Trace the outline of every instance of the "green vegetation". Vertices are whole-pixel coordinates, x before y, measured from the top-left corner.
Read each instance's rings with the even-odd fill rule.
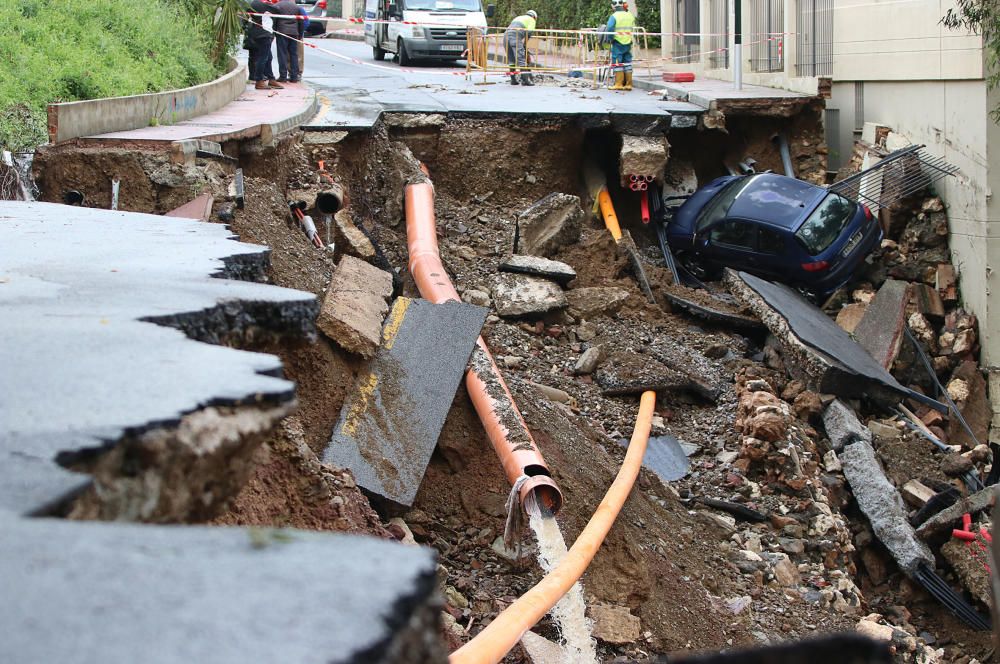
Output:
[[[181,88],[209,81],[219,75],[235,41],[233,27],[237,0],[75,0],[13,0],[0,2],[0,65],[7,75],[0,77],[0,146],[14,151],[31,150],[46,140],[46,103],[146,93]],[[222,7],[221,20],[216,18],[216,8]]]
[[[491,25],[506,26],[514,17],[534,8],[539,14],[538,29],[569,29],[592,28],[605,25],[612,12],[611,0],[483,0],[483,4],[495,3],[497,7],[497,16],[492,20]],[[660,32],[660,11],[659,0],[629,0],[630,5],[637,6],[638,25],[651,32]],[[659,46],[659,40],[650,39],[650,46]]]

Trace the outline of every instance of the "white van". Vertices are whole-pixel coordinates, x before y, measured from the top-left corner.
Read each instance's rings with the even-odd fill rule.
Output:
[[[374,60],[383,60],[387,53],[394,53],[400,65],[406,66],[418,59],[460,59],[466,48],[466,27],[487,28],[486,18],[494,16],[495,5],[488,5],[484,13],[481,0],[366,0],[365,15],[365,42],[372,46]]]

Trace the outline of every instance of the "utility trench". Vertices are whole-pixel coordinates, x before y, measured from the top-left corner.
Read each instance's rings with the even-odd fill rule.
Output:
[[[443,263],[462,300],[490,308],[482,334],[564,499],[557,523],[570,546],[586,524],[620,467],[639,406],[638,391],[621,395],[607,386],[669,371],[696,378],[700,390],[675,384],[658,392],[649,454],[670,435],[683,444],[690,468],[673,482],[645,467],[618,519],[580,582],[600,661],[672,661],[692,654],[760,646],[855,629],[863,619],[890,630],[896,660],[969,662],[991,653],[989,634],[968,628],[896,567],[859,510],[822,426],[822,410],[834,397],[813,391],[807,376],[762,325],[739,327],[692,316],[666,297],[687,290],[673,284],[652,225],[641,223],[640,203],[619,163],[623,137],[610,128],[587,129],[557,118],[511,121],[389,114],[370,132],[297,132],[266,148],[250,142],[225,144],[225,157],[175,164],[162,154],[101,146],[42,149],[34,165],[41,200],[61,202],[69,189],[85,193],[85,205],[108,208],[112,177],[121,180],[120,209],[163,214],[205,192],[215,196],[210,223],[226,223],[240,240],[271,247],[266,282],[313,293],[322,301],[337,264],[363,244],[344,235],[315,208],[316,194],[329,188],[319,165],[345,190],[344,213],[376,248],[361,259],[393,275],[395,297],[421,297],[408,270],[403,188],[424,179],[422,163],[434,185],[438,240]],[[296,389],[297,407],[278,422],[262,445],[246,445],[231,461],[240,471],[226,499],[198,509],[148,520],[358,533],[433,547],[438,557],[434,636],[444,645],[426,652],[418,649],[394,661],[437,661],[467,641],[543,576],[531,530],[511,549],[502,543],[511,486],[461,382],[412,507],[388,506],[360,490],[350,470],[321,462],[344,406],[368,362],[323,334],[297,341],[252,331],[217,335],[211,341],[279,356]],[[809,106],[791,118],[733,116],[724,131],[697,126],[658,136],[666,147],[666,170],[653,183],[703,185],[748,155],[757,159],[756,170],[784,171],[772,134],[786,132],[798,177],[819,184],[826,180],[820,109]],[[577,275],[562,288],[567,304],[543,313],[507,314],[498,300],[499,265],[528,240],[517,224],[522,212],[553,193],[573,197],[578,232],[538,245],[545,258],[567,263]],[[876,451],[894,483],[927,476],[947,483],[934,448],[913,433],[898,431],[876,441]],[[655,302],[641,292],[631,260],[622,254],[595,210],[585,171],[588,162],[605,178],[621,224],[632,236]],[[132,513],[119,514],[115,496],[130,490],[129,478],[114,476],[120,462],[93,460],[89,468],[109,490],[84,495],[66,513],[72,518],[143,519]],[[880,249],[871,269],[842,299],[869,298],[885,279],[888,248]],[[326,248],[313,247],[289,216],[288,201],[304,201]],[[897,238],[922,209],[918,200],[897,213]],[[245,206],[237,207],[230,186],[238,167],[245,177]],[[559,626],[547,616],[532,631],[559,643]],[[503,662],[533,661],[520,645]],[[866,419],[886,416],[863,401],[857,405]],[[730,314],[754,316],[730,298]],[[580,359],[590,350],[597,366],[580,367]]]

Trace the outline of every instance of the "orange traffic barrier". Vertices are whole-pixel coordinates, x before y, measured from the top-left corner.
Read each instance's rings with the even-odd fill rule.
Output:
[[[609,194],[606,187],[603,187],[598,194],[598,201],[605,225],[611,234],[616,243],[620,242],[622,235],[617,217]]]
[[[466,386],[476,411],[512,485],[517,488],[522,505],[529,495],[533,495],[541,507],[554,514],[562,507],[562,495],[542,457],[482,337],[474,350],[470,369],[466,373]],[[410,271],[423,297],[435,303],[461,300],[441,262],[436,235],[433,186],[429,181],[405,186],[405,205]]]
[[[539,621],[570,589],[577,582],[589,565],[616,519],[637,478],[647,446],[656,399],[655,392],[647,391],[642,394],[635,426],[625,459],[614,481],[592,517],[564,558],[549,574],[502,612],[474,638],[453,653],[449,659],[449,664],[494,664],[501,661],[527,631]]]

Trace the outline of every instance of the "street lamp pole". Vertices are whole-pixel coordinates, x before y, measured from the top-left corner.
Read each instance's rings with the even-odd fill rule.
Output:
[[[735,61],[734,66],[734,87],[737,91],[742,89],[742,68],[743,64],[742,55],[742,0],[733,0],[735,12],[734,29],[734,42],[733,57]]]

